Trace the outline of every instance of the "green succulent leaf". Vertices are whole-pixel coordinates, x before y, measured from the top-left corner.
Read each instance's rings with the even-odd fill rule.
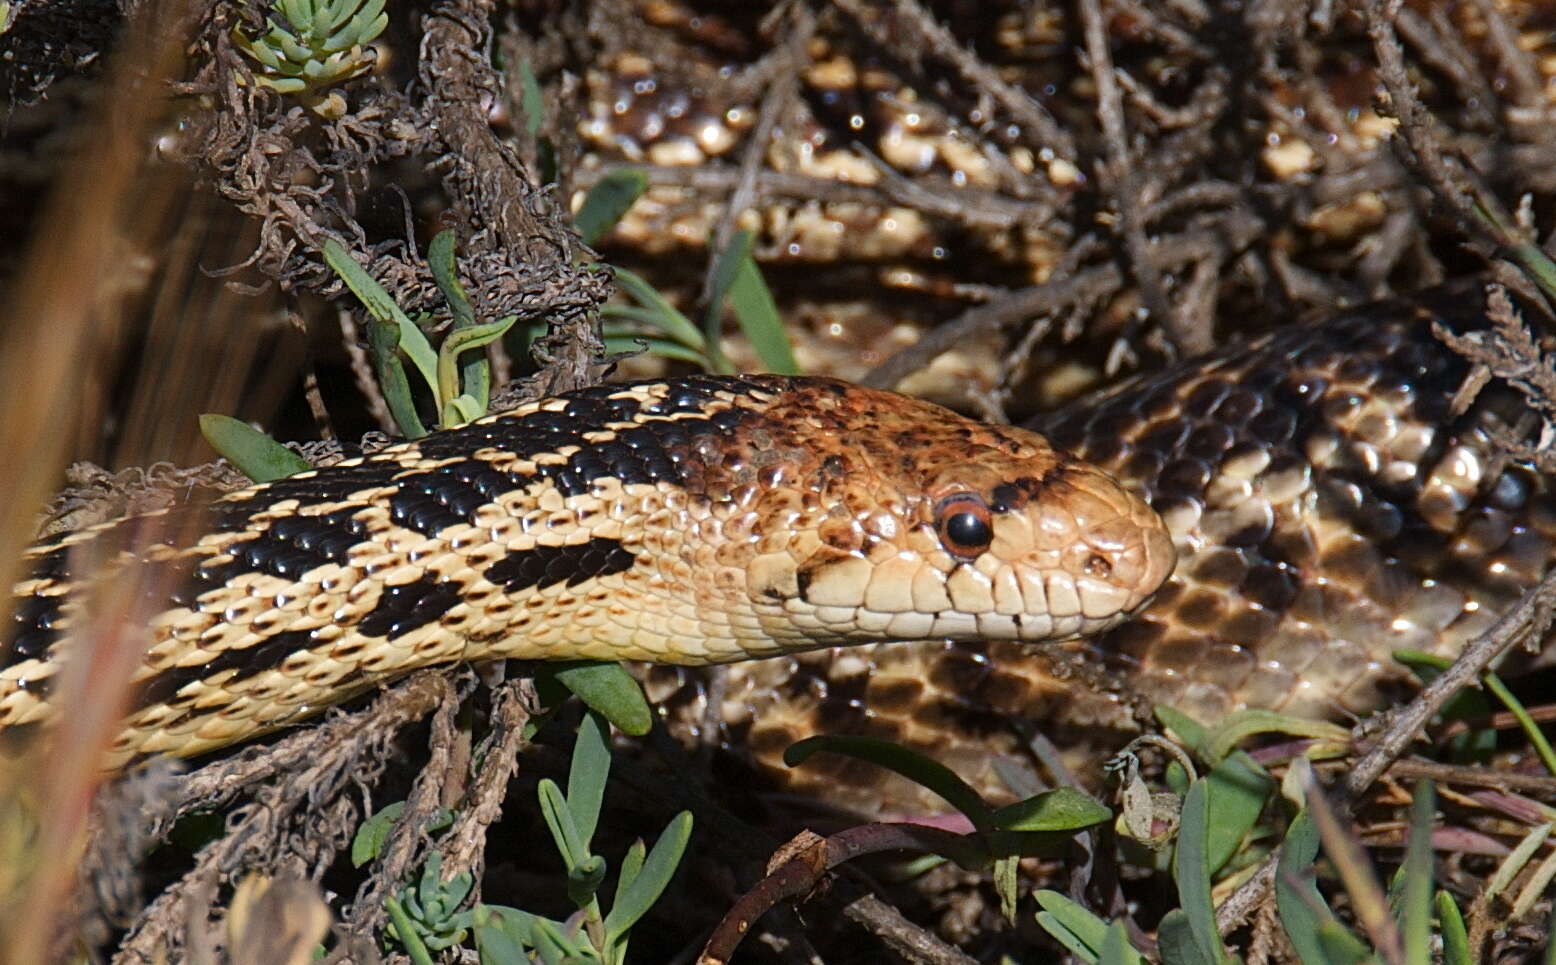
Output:
[[[624,268],[616,267],[613,271],[614,279],[623,292],[656,315],[654,322],[672,339],[690,348],[702,351],[708,347],[703,333],[656,289],[640,276]]]
[[[1315,863],[1320,847],[1320,839],[1316,826],[1308,812],[1300,811],[1288,828],[1279,853],[1275,883],[1277,908],[1283,928],[1304,965],[1322,965],[1328,961],[1320,927],[1334,922],[1333,915],[1315,883]]]
[[[629,736],[643,736],[652,728],[652,713],[638,683],[617,663],[582,662],[556,665],[546,668],[554,677],[588,706]]]
[[[570,766],[566,799],[568,807],[574,817],[579,832],[586,843],[592,840],[602,805],[611,763],[608,722],[596,712],[585,713],[579,727]]]
[[[402,329],[394,322],[371,319],[368,324],[369,353],[374,367],[375,376],[391,415],[405,437],[411,439],[421,438],[428,434],[416,409],[407,376],[398,351]]]
[[[1182,905],[1163,919],[1160,935],[1164,944],[1168,941],[1170,920],[1176,915],[1182,920],[1172,920],[1171,933],[1186,957],[1174,959],[1188,964],[1217,965],[1227,958],[1216,927],[1211,891],[1209,844],[1210,834],[1210,782],[1204,778],[1192,784],[1184,800],[1180,829],[1173,856],[1173,873]]]
[[[1462,915],[1455,901],[1447,891],[1439,890],[1436,895],[1435,901],[1443,947],[1443,954],[1442,958],[1444,965],[1472,965],[1473,959],[1471,955],[1468,935]]]
[[[613,947],[624,940],[632,927],[655,903],[668,885],[678,867],[691,835],[693,820],[690,812],[682,811],[673,818],[649,852],[641,868],[628,886],[619,889],[616,901],[604,922],[607,945]]]
[[[980,831],[992,828],[992,812],[974,789],[943,764],[894,743],[867,737],[838,735],[820,735],[791,744],[784,752],[784,763],[790,767],[799,766],[815,753],[823,751],[840,754],[871,763],[899,774],[935,793],[965,815]]]
[[[539,781],[538,792],[543,816],[570,874],[592,857],[588,849],[588,843],[579,830],[562,792],[555,782],[548,778]]]
[[[767,370],[776,374],[789,375],[801,374],[773,297],[754,259],[748,254],[739,263],[729,291],[730,299],[740,326]]]
[[[1209,830],[1206,847],[1210,873],[1216,872],[1235,854],[1244,838],[1256,825],[1266,800],[1276,783],[1263,768],[1244,752],[1238,751],[1222,760],[1205,778],[1208,786]]]
[[[526,60],[519,64],[519,68],[522,92],[520,104],[524,117],[525,132],[531,137],[536,137],[544,121],[544,98],[538,81],[530,65]]]
[[[991,825],[1002,830],[1036,832],[1065,832],[1079,830],[1106,822],[1112,818],[1112,812],[1083,791],[1069,787],[1060,787],[999,809],[991,817]]]
[[[1129,942],[1127,933],[1123,921],[1114,921],[1105,931],[1098,959],[1098,965],[1144,965],[1145,959]]]
[[[225,415],[208,413],[199,416],[199,425],[203,436],[213,448],[254,482],[268,482],[306,471],[312,468],[301,456],[246,423]]]
[[[1066,896],[1051,890],[1040,890],[1034,896],[1042,910],[1036,916],[1038,923],[1076,957],[1094,965],[1098,960],[1108,927],[1107,922]]]
[[[607,174],[590,190],[574,220],[582,241],[591,246],[610,231],[626,213],[647,188],[647,176],[638,169],[618,169]]]
[[[708,367],[708,361],[702,353],[686,348],[680,344],[663,339],[640,336],[608,336],[603,339],[606,352],[610,355],[632,355],[642,352],[659,355],[665,358],[693,363],[705,368]]]

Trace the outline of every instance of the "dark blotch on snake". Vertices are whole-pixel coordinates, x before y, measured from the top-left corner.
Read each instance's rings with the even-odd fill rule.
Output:
[[[569,586],[576,586],[590,579],[625,571],[634,565],[636,557],[616,540],[593,538],[584,543],[557,547],[543,546],[524,551],[514,552],[494,563],[486,570],[485,577],[510,593],[529,588],[540,588],[564,582]]]

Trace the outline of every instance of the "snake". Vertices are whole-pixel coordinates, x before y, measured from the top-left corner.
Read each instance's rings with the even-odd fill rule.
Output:
[[[1146,604],[1176,561],[1166,528],[1140,496],[1026,429],[981,424],[925,402],[824,378],[692,376],[594,387],[546,399],[375,453],[233,492],[211,503],[120,520],[47,539],[25,553],[26,576],[13,587],[13,632],[0,664],[0,735],[19,735],[60,715],[66,664],[91,658],[93,586],[128,593],[144,633],[144,652],[130,676],[131,706],[105,757],[110,768],[153,755],[190,756],[251,739],[424,666],[497,660],[628,660],[690,665],[737,661],[829,646],[933,639],[1058,641],[1100,632]]]
[[[1132,379],[1031,420],[1027,425],[1147,499],[1168,525],[1179,562],[1170,578],[1136,617],[1069,645],[1037,649],[1001,640],[945,641],[913,648],[864,647],[799,654],[731,667],[720,692],[674,668],[651,668],[648,693],[691,738],[738,748],[777,789],[868,816],[911,817],[945,807],[917,785],[857,759],[818,754],[796,770],[783,763],[785,748],[815,734],[852,734],[892,741],[931,756],[995,801],[1014,798],[1012,772],[1036,778],[1028,744],[1034,732],[1050,735],[1087,782],[1099,773],[1093,765],[1124,745],[1159,704],[1211,725],[1242,709],[1268,710],[1303,718],[1352,721],[1408,694],[1415,677],[1392,655],[1407,649],[1451,658],[1542,578],[1556,556],[1556,496],[1548,476],[1504,453],[1503,438],[1526,438],[1531,413],[1521,392],[1493,378],[1461,412],[1455,402],[1473,366],[1436,336],[1436,328],[1485,340],[1492,335],[1482,288],[1473,281],[1311,318]],[[1107,673],[1076,678],[1075,663]]]
[[[1020,749],[1020,721],[1113,727],[1128,700],[1166,703],[1207,721],[1248,706],[1326,718],[1367,713],[1399,688],[1405,676],[1390,654],[1404,647],[1451,656],[1543,575],[1556,551],[1556,499],[1544,474],[1504,455],[1501,439],[1526,427],[1529,410],[1513,387],[1495,378],[1464,408],[1455,404],[1472,366],[1433,333],[1488,328],[1479,290],[1462,287],[1348,310],[1138,377],[1020,427],[981,424],[919,400],[823,378],[698,376],[603,385],[544,400],[356,459],[232,493],[205,507],[184,507],[59,535],[28,550],[0,675],[0,736],[25,732],[59,714],[56,685],[64,664],[90,645],[89,587],[133,578],[149,633],[126,720],[108,755],[110,767],[154,754],[197,755],[288,725],[416,668],[464,661],[615,659],[646,661],[648,693],[680,719],[710,720],[774,774],[783,748],[810,733],[867,733],[931,753],[978,786],[995,789]],[[790,787],[875,813],[913,800],[876,771],[847,762],[786,777]],[[732,663],[716,714],[686,666]],[[1080,686],[1054,663],[1066,651],[1107,668],[1103,687]]]

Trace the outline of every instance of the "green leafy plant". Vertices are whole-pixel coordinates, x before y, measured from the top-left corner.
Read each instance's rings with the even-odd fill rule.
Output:
[[[799,369],[775,302],[751,253],[753,238],[751,231],[737,231],[714,265],[707,306],[700,324],[694,323],[641,275],[619,266],[611,267],[619,288],[632,303],[602,307],[602,332],[607,350],[618,355],[642,351],[693,364],[711,372],[727,374],[735,371],[718,346],[726,304],[732,309],[741,328],[767,370],[780,374],[798,374]],[[574,219],[582,240],[589,245],[604,237],[646,190],[647,180],[641,171],[625,169],[611,172],[590,190]]]
[[[509,907],[479,904],[463,909],[474,885],[466,872],[443,882],[441,854],[433,853],[416,881],[385,901],[390,920],[385,936],[402,947],[415,963],[431,963],[432,953],[461,944],[473,933],[483,964],[504,965],[533,962],[624,963],[632,928],[660,897],[676,871],[689,840],[693,822],[689,811],[676,814],[651,849],[638,839],[621,860],[608,912],[600,898],[609,870],[605,857],[592,853],[590,843],[598,824],[610,767],[609,723],[592,711],[580,723],[565,792],[552,780],[541,780],[538,791],[542,813],[567,870],[565,892],[581,913],[564,922]],[[359,865],[376,858],[390,828],[403,811],[403,802],[385,808],[362,825],[353,844],[353,861]],[[440,811],[427,826],[430,831],[446,825],[450,815]]]
[[[338,117],[346,112],[344,99],[328,90],[370,70],[376,61],[376,54],[368,45],[382,33],[388,23],[384,0],[279,0],[267,19],[268,31],[253,39],[234,26],[231,37],[237,47],[256,62],[255,82],[283,93],[298,94],[306,106],[326,117]]]
[[[353,867],[360,867],[377,858],[392,829],[404,812],[405,802],[401,801],[387,805],[360,825],[353,839],[351,856]],[[440,807],[428,820],[424,828],[428,832],[439,831],[451,825],[453,820],[453,812]]]
[[[442,854],[434,852],[425,865],[418,882],[386,900],[390,921],[386,936],[400,943],[415,960],[429,959],[426,953],[453,947],[464,942],[473,923],[473,910],[460,910],[474,886],[473,876],[466,871],[445,882],[441,880]]]
[[[604,338],[608,350],[615,352],[647,351],[673,359],[690,362],[715,373],[731,373],[735,370],[718,346],[725,303],[729,302],[744,333],[768,370],[780,374],[797,374],[799,370],[774,301],[750,253],[752,238],[749,231],[737,232],[715,265],[709,302],[700,327],[678,310],[666,297],[636,273],[620,267],[613,269],[619,287],[635,304],[605,306],[602,310]]]
[[[442,428],[446,428],[484,416],[489,398],[489,365],[483,354],[473,352],[502,336],[517,321],[514,315],[489,323],[478,323],[455,270],[453,235],[445,230],[434,239],[429,249],[429,264],[453,318],[453,327],[436,352],[424,332],[336,240],[327,240],[321,250],[326,261],[365,306],[370,316],[369,344],[378,380],[393,418],[406,438],[419,438],[429,433],[418,412],[403,361],[408,360],[432,395]]]
[[[580,725],[565,792],[552,780],[541,780],[538,791],[543,816],[567,870],[566,892],[581,913],[573,926],[514,909],[492,908],[476,917],[476,935],[483,961],[498,965],[526,961],[525,950],[533,951],[542,961],[624,962],[632,928],[659,898],[675,873],[690,837],[693,822],[690,812],[682,811],[673,818],[650,850],[640,839],[629,848],[620,865],[609,911],[602,906],[600,893],[609,869],[604,858],[591,851],[590,843],[597,827],[610,765],[607,722],[597,714],[588,713]]]
[[[1076,788],[1060,787],[1000,808],[991,807],[976,790],[943,764],[889,741],[853,736],[816,736],[795,743],[785,750],[784,761],[790,767],[801,765],[817,752],[829,752],[859,759],[896,773],[931,791],[961,812],[975,828],[974,842],[960,836],[937,839],[945,849],[937,852],[965,866],[992,865],[994,883],[1007,918],[1014,918],[1017,893],[1016,867],[1023,856],[1061,851],[1074,833],[1105,822],[1113,816],[1111,810]]]

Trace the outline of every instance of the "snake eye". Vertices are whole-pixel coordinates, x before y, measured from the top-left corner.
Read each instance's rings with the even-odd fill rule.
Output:
[[[986,550],[993,538],[990,511],[982,499],[973,494],[960,494],[948,498],[941,502],[936,511],[936,527],[942,543],[949,552],[959,557],[974,557]]]

